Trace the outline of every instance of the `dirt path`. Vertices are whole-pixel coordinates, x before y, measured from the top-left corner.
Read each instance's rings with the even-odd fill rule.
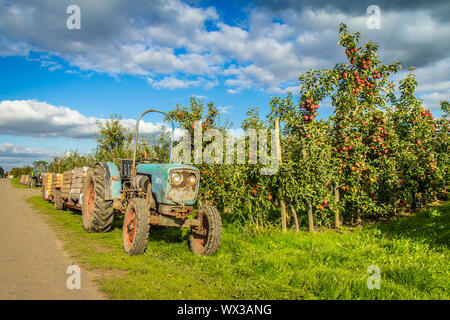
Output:
[[[81,289],[67,289],[67,279],[72,275],[66,273],[68,267],[76,263],[68,256],[62,248],[62,244],[58,241],[55,235],[49,227],[25,200],[29,197],[41,193],[36,189],[16,189],[12,187],[8,179],[0,179],[0,300],[5,299],[103,299],[107,298],[91,283],[94,276],[91,272],[81,269]]]

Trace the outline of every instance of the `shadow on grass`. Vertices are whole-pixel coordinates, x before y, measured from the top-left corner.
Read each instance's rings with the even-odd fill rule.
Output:
[[[150,230],[148,242],[155,241],[163,241],[167,243],[177,243],[184,242],[187,238],[186,232],[183,232],[184,230],[180,228],[172,227],[150,226]]]
[[[450,247],[450,201],[440,206],[430,207],[417,212],[411,216],[403,217],[398,220],[383,224],[376,225],[376,228],[380,230],[385,237],[392,238],[409,238],[411,239],[425,242],[434,247],[439,246]]]

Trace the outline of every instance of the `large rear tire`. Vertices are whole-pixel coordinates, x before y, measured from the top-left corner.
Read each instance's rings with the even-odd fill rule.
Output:
[[[140,198],[134,198],[130,203],[124,216],[123,231],[123,246],[124,250],[127,254],[134,255],[142,254],[145,252],[148,240],[150,226],[149,221],[150,215],[150,211],[145,200]]]
[[[213,206],[206,204],[204,204],[199,207],[196,218],[200,220],[202,224],[200,228],[194,227],[189,238],[189,242],[190,248],[194,253],[207,256],[213,254],[217,251],[219,247],[221,242],[222,228],[222,223],[220,214],[217,209]],[[204,234],[200,234],[195,230],[202,231],[202,229]]]
[[[114,217],[113,200],[105,200],[105,170],[99,165],[97,165],[88,169],[85,179],[83,190],[82,219],[83,228],[88,232],[92,233],[97,232],[107,232],[111,230],[112,224]]]

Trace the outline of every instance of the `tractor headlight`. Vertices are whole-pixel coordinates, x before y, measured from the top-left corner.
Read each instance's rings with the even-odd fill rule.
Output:
[[[195,185],[197,181],[197,178],[195,174],[191,173],[188,177],[187,180],[188,184],[193,185]]]
[[[182,177],[181,173],[177,172],[173,172],[172,174],[171,172],[170,178],[172,183],[177,184],[181,183],[182,179]]]

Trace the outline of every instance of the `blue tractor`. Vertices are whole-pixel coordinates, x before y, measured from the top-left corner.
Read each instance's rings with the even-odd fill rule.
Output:
[[[86,175],[83,188],[82,219],[83,228],[88,232],[106,232],[111,230],[115,212],[124,214],[123,225],[123,247],[125,252],[131,255],[142,254],[146,249],[149,233],[154,226],[161,226],[183,228],[190,228],[189,245],[193,252],[202,255],[210,255],[216,252],[220,245],[222,229],[221,216],[215,207],[205,203],[196,206],[200,176],[199,170],[194,166],[172,163],[172,154],[174,135],[174,121],[164,112],[151,109],[142,113],[137,120],[134,143],[134,152],[132,160],[122,160],[120,170],[113,162],[100,162],[89,168]],[[158,112],[164,114],[171,122],[172,128],[170,158],[170,163],[162,163],[157,159],[136,159],[138,140],[139,123],[142,117],[149,112]]]

